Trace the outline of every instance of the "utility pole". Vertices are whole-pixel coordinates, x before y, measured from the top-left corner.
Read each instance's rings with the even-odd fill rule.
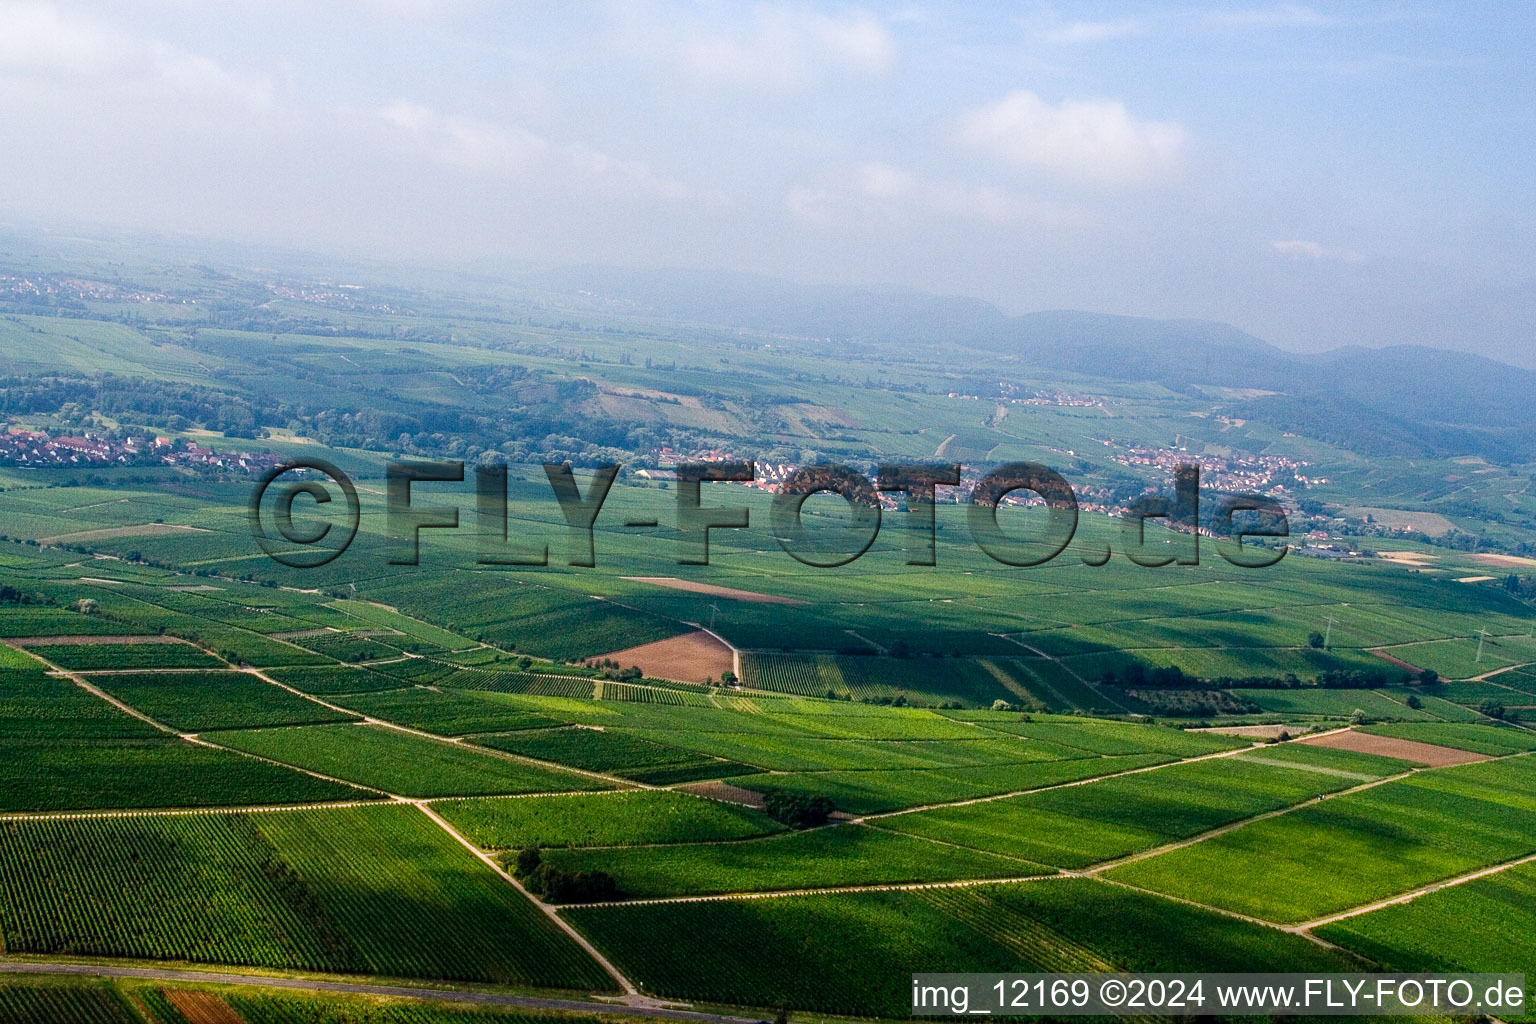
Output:
[[[1483,650],[1484,641],[1489,634],[1486,629],[1479,629],[1479,642],[1477,652],[1475,658],[1475,663],[1480,662],[1481,657]]]
[[[1324,649],[1328,649],[1330,645],[1332,627],[1335,623],[1335,617],[1330,614],[1327,619],[1327,624],[1325,630],[1324,645]]]
[[[710,631],[714,632],[716,621],[719,611],[718,605],[713,603],[710,605],[712,612],[710,623]]]

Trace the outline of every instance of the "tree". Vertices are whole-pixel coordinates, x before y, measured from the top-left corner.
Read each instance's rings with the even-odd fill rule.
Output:
[[[723,685],[734,685],[739,681],[737,676],[732,670],[727,670],[721,673],[721,681]]]
[[[1416,695],[1410,694],[1406,699],[1405,703],[1408,708],[1417,710],[1423,708],[1423,701]]]
[[[1432,669],[1424,669],[1419,673],[1418,680],[1421,684],[1427,686],[1439,684],[1440,680],[1437,672]]]
[[[99,611],[99,604],[95,599],[87,598],[82,598],[75,602],[73,606],[75,611],[87,615],[96,615]]]
[[[1308,634],[1307,640],[1309,647],[1316,649],[1320,649],[1324,647],[1325,639],[1324,635],[1316,630]]]
[[[997,711],[1010,711],[1015,710],[1014,705],[1007,701],[1002,699],[995,699],[990,710]]]
[[[1355,726],[1367,724],[1370,721],[1363,709],[1358,708],[1353,710],[1350,716],[1350,724]]]
[[[836,807],[827,796],[795,793],[778,790],[771,790],[764,793],[764,809],[769,816],[796,829],[810,828],[825,824]]]
[[[515,877],[521,879],[531,875],[538,869],[542,862],[540,850],[535,845],[519,849],[514,865],[513,873]]]
[[[1483,701],[1478,710],[1484,715],[1495,720],[1502,720],[1505,716],[1505,708],[1503,704],[1491,698]]]

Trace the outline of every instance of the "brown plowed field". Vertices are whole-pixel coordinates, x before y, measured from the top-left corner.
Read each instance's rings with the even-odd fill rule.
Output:
[[[1437,767],[1490,760],[1490,756],[1438,745],[1359,732],[1351,730],[1346,732],[1299,740],[1300,743],[1379,755]]]
[[[622,669],[637,665],[644,675],[655,678],[701,683],[707,679],[720,680],[723,673],[733,669],[734,657],[730,648],[708,631],[700,630],[667,639],[595,656],[599,659],[613,659]]]

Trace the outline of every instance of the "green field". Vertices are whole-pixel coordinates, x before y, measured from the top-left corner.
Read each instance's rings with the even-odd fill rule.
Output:
[[[605,975],[526,901],[413,807],[379,807],[362,809],[9,823],[0,838],[0,920],[7,952],[118,956],[534,985],[605,988]]]
[[[92,683],[137,710],[176,729],[190,732],[221,729],[345,721],[349,716],[284,690],[245,672],[148,672],[131,674],[91,676]]]
[[[1434,720],[1435,716],[1427,711],[1413,709],[1398,701],[1372,690],[1307,688],[1274,690],[1236,689],[1232,691],[1235,695],[1252,702],[1264,710],[1291,715],[1314,715],[1349,719],[1357,710],[1371,719]]]
[[[556,849],[546,854],[549,861],[568,870],[600,869],[613,875],[624,895],[635,898],[899,882],[936,881],[958,878],[1019,878],[1043,873],[1040,865],[942,845],[911,837],[860,826],[840,826],[729,843],[685,844],[586,851]]]
[[[1388,907],[1318,928],[1318,934],[1393,970],[1414,972],[1449,971],[1501,971],[1527,974],[1536,954],[1536,868],[1525,865],[1458,886],[1443,889],[1404,904]],[[1527,1006],[1533,986],[1527,980]]]
[[[992,766],[919,769],[835,771],[750,775],[731,779],[734,784],[757,790],[774,789],[829,797],[839,809],[856,814],[878,813],[916,805],[952,801],[1032,789],[1144,767],[1170,760],[1165,754],[1136,754]]]
[[[525,756],[612,774],[642,782],[667,783],[681,782],[696,778],[716,778],[751,771],[749,767],[623,733],[569,727],[561,729],[539,729],[508,734],[476,737],[477,743]]]
[[[1247,754],[1179,765],[994,801],[881,818],[882,827],[1067,868],[1078,868],[1177,840],[1359,783],[1359,775],[1335,770],[1320,773],[1304,763],[1250,760]]]
[[[116,989],[106,984],[74,981],[61,983],[53,979],[0,979],[0,1020],[10,1024],[54,1024],[67,1021],[71,1024],[138,1024],[140,1018]]]
[[[762,814],[745,807],[678,792],[654,791],[628,791],[587,795],[449,800],[435,804],[436,810],[476,844],[487,849],[514,849],[530,846],[553,847],[563,846],[582,847],[683,843],[740,839],[780,830],[782,826]]]
[[[483,752],[378,726],[326,725],[305,727],[221,732],[217,737],[219,743],[311,771],[408,797],[459,796],[606,788],[604,783],[588,776],[559,772]]]
[[[1209,841],[1114,870],[1109,877],[1168,894],[1284,922],[1306,921],[1536,851],[1536,762],[1527,756],[1438,770],[1314,804],[1290,814],[1249,825]]]
[[[80,670],[108,670],[154,668],[224,668],[221,661],[190,645],[178,643],[132,644],[29,645],[28,650],[51,663],[65,669]]]
[[[354,694],[332,701],[363,715],[447,736],[537,728],[558,724],[555,720],[515,709],[496,701],[495,696],[438,691],[419,687],[406,689]]]
[[[933,971],[1002,971],[1189,970],[1226,971],[1349,970],[1355,964],[1300,937],[1145,895],[1088,881],[1050,880],[945,890],[816,895],[783,898],[570,909],[563,913],[650,991],[677,998],[766,1006],[789,1005],[826,1013],[904,1017],[909,1013],[912,964]],[[747,950],[772,950],[774,955],[734,957],[732,971],[718,971],[719,939],[727,934]]]

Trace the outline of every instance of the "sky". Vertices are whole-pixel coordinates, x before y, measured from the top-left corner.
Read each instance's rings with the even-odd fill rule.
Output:
[[[1058,309],[1224,320],[1292,350],[1423,343],[1536,366],[1536,4],[1370,3],[1077,4],[559,3],[429,0],[0,2],[0,218],[15,225],[104,225],[486,270],[512,261],[745,271],[811,283],[902,286],[989,299],[1010,312]]]

